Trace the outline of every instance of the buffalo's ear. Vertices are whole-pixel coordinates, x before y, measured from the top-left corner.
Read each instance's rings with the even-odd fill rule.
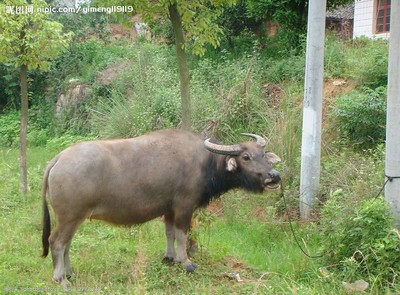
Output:
[[[267,161],[268,162],[274,164],[281,162],[281,161],[280,157],[275,154],[272,152],[267,152],[265,153],[265,157]]]
[[[231,157],[227,157],[226,160],[226,170],[230,171],[231,172],[236,171],[237,167],[237,162],[235,158]]]

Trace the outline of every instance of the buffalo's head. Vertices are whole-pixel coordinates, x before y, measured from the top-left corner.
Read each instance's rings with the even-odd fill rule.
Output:
[[[233,145],[222,145],[210,142],[210,139],[206,139],[204,143],[206,148],[211,152],[228,156],[225,158],[226,164],[225,169],[231,173],[235,178],[239,186],[245,189],[256,192],[261,192],[265,190],[274,190],[280,188],[280,174],[274,169],[273,169],[271,164],[277,163],[282,160],[272,152],[265,152],[264,149],[266,142],[262,137],[254,134],[245,133],[241,135],[249,136],[257,140]]]

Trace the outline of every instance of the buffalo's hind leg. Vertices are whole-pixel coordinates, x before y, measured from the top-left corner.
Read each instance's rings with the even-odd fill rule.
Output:
[[[70,260],[69,256],[70,248],[72,240],[72,237],[71,239],[67,245],[66,246],[64,254],[64,259],[65,269],[66,277],[67,279],[71,278],[72,274],[72,269]]]
[[[54,231],[51,235],[49,239],[52,257],[54,273],[53,278],[55,282],[59,283],[67,288],[69,288],[71,285],[66,276],[67,271],[67,275],[71,275],[71,269],[69,257],[69,249],[71,242],[73,236],[82,220],[80,219],[76,219],[71,221],[67,222],[58,221],[56,227]]]

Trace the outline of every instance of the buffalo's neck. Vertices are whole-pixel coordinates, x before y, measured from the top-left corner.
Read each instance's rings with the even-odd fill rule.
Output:
[[[212,199],[217,198],[222,194],[232,189],[240,186],[239,179],[235,173],[230,172],[226,170],[226,156],[222,155],[212,154],[210,153],[206,164],[203,171],[204,182],[203,191],[201,198],[200,206],[206,206]]]

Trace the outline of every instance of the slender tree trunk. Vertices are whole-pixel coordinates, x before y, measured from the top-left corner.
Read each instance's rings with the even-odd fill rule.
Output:
[[[172,24],[175,38],[177,59],[179,72],[180,84],[181,99],[182,105],[182,128],[187,130],[191,130],[191,118],[190,95],[190,86],[189,69],[188,69],[186,56],[184,48],[184,37],[181,17],[178,11],[176,3],[172,3],[168,8],[169,12],[169,17]]]
[[[22,194],[26,194],[28,189],[27,178],[27,159],[26,155],[27,145],[27,135],[28,113],[28,98],[27,81],[28,69],[27,65],[23,64],[20,69],[20,77],[21,99],[21,123],[20,128],[21,126],[20,133],[20,166],[21,188]]]

